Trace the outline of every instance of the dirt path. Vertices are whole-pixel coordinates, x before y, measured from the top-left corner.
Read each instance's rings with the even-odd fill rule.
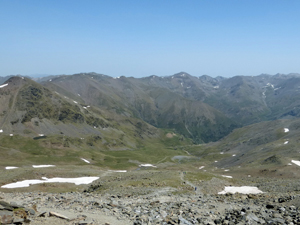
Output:
[[[184,175],[185,177],[185,172],[181,172],[180,175],[180,179],[186,184],[190,186],[194,189],[196,189],[195,192],[197,194],[201,194],[201,192],[197,186],[191,182],[187,180],[185,180]]]

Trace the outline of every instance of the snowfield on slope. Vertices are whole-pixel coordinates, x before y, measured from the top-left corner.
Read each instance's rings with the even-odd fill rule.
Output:
[[[224,190],[218,193],[219,194],[224,194],[229,193],[236,194],[234,193],[249,194],[257,194],[264,193],[256,187],[248,186],[234,187],[236,186],[226,186]]]
[[[92,183],[94,181],[100,178],[98,177],[88,177],[70,178],[62,178],[56,177],[58,178],[53,178],[49,179],[45,177],[42,177],[42,180],[38,180],[36,179],[20,181],[13,183],[7,184],[0,187],[3,188],[17,188],[28,187],[33,184],[50,183],[74,183],[75,185],[86,184]]]

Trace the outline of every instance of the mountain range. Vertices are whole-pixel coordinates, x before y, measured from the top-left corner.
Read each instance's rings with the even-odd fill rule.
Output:
[[[30,154],[37,154],[31,148],[37,148],[36,143],[46,149],[64,149],[65,155],[76,154],[89,154],[90,158],[112,161],[116,164],[132,161],[129,153],[123,153],[121,160],[116,153],[103,151],[118,151],[144,149],[144,152],[134,152],[136,158],[140,159],[146,156],[155,160],[154,152],[170,158],[187,152],[196,157],[205,159],[207,163],[220,167],[262,165],[284,165],[297,156],[298,128],[300,113],[300,74],[285,74],[250,76],[237,76],[230,78],[219,77],[213,78],[206,75],[198,77],[192,76],[184,71],[170,76],[160,77],[154,75],[142,78],[124,77],[114,78],[106,75],[94,73],[85,73],[34,78],[18,76],[0,77],[0,118],[1,142],[8,143],[10,138],[16,138]],[[14,149],[16,143],[7,144],[5,148]],[[284,128],[292,130],[288,133],[284,132]],[[180,152],[169,151],[171,149],[179,149]],[[34,144],[29,140],[37,140]],[[11,151],[4,153],[10,155]],[[283,144],[289,141],[289,145]],[[214,162],[217,157],[218,163]]]
[[[11,97],[2,98],[2,128],[9,117],[3,115],[3,111],[9,112],[10,124],[6,123],[6,130],[11,130],[15,121],[20,120],[19,125],[29,122],[38,123],[37,119],[59,122],[63,124],[70,122],[88,125],[94,127],[109,123],[103,118],[103,114],[125,119],[135,119],[151,125],[157,128],[170,129],[197,143],[216,141],[227,135],[236,128],[263,121],[296,118],[300,115],[300,74],[277,75],[237,76],[230,78],[219,77],[213,78],[206,75],[195,77],[184,72],[180,72],[171,76],[159,77],[155,75],[143,78],[123,77],[113,78],[102,74],[92,73],[85,73],[45,77],[32,80],[26,77],[2,77],[0,82],[4,83],[8,79],[8,86],[0,90]],[[97,112],[97,123],[94,114],[87,110],[86,106],[92,106]],[[44,129],[39,125],[40,132],[45,132],[54,129],[50,125]],[[66,129],[67,134],[72,130]],[[90,115],[85,115],[88,111]],[[11,96],[15,96],[14,100]]]

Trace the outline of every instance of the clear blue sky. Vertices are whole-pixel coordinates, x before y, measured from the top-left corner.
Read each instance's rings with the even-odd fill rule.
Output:
[[[82,72],[94,72],[106,74],[110,76],[127,76],[142,77],[154,74],[160,76],[169,75],[182,71],[198,76],[205,74],[213,76],[257,75],[263,73],[273,74],[282,73],[300,72],[300,0],[102,0],[0,0],[0,76],[15,74],[29,75],[36,74],[72,74]]]

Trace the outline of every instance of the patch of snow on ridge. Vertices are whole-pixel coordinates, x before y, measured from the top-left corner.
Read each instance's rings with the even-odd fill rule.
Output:
[[[291,160],[291,162],[299,166],[300,166],[300,161],[295,160]]]
[[[218,194],[224,194],[229,193],[236,194],[234,193],[249,194],[257,194],[264,193],[256,187],[248,186],[235,187],[233,186],[225,186],[225,187],[224,191],[219,192]]]
[[[80,159],[87,163],[89,163],[91,162],[83,158]]]
[[[140,164],[139,167],[157,167],[151,164]]]
[[[110,172],[123,172],[123,173],[128,171],[126,170],[107,170]]]
[[[40,168],[51,167],[55,167],[55,165],[32,165],[33,168]]]
[[[1,129],[0,132],[1,133],[4,131]]]
[[[32,184],[49,183],[74,183],[75,185],[86,184],[92,183],[94,181],[100,178],[98,177],[88,177],[70,178],[53,178],[49,179],[45,177],[42,177],[43,180],[26,180],[8,184],[1,186],[1,188],[13,188],[30,187],[28,186]]]
[[[203,169],[205,166],[201,166],[200,168],[199,166],[199,170]]]
[[[274,85],[270,83],[267,83],[265,87],[270,87],[274,88]]]
[[[284,144],[288,144],[289,142],[290,141],[285,141]]]
[[[229,178],[234,178],[232,176],[226,175],[222,175],[222,177]]]
[[[9,84],[2,84],[4,85],[0,85],[0,88],[2,88],[8,85]]]
[[[289,130],[288,128],[284,128],[284,132],[286,133],[290,131]]]
[[[232,155],[233,157],[237,155],[235,154]]]
[[[16,169],[19,167],[12,166],[8,166],[4,168],[7,170],[14,169]]]

